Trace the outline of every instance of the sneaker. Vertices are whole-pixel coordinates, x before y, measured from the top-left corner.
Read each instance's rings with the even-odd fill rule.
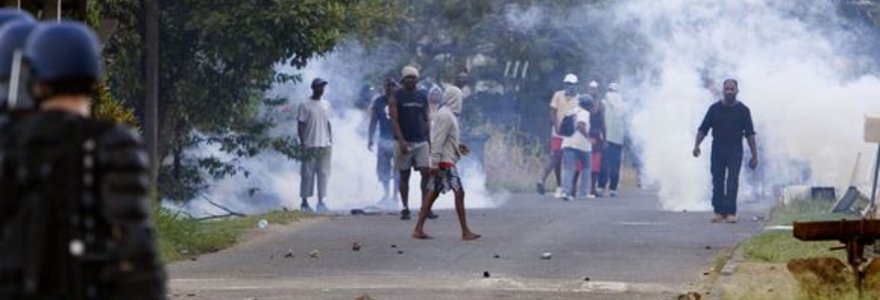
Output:
[[[726,222],[732,224],[737,223],[737,219],[736,215],[728,215],[725,219]]]
[[[439,216],[434,213],[433,211],[429,211],[427,217],[429,219],[434,220],[432,219],[437,219]]]
[[[597,198],[597,195],[596,195],[592,193],[589,193],[584,197],[588,199],[593,199]]]
[[[321,213],[325,213],[329,211],[328,209],[323,202],[319,202],[316,207],[316,212]]]
[[[604,195],[605,193],[605,188],[599,187],[596,190],[596,194],[599,195]]]
[[[410,210],[408,209],[403,209],[401,212],[401,220],[410,220],[411,218],[410,214]]]
[[[560,197],[563,201],[568,202],[572,200],[572,196],[566,193],[563,193],[562,197]]]
[[[558,187],[555,192],[554,197],[557,198],[562,198],[566,196],[566,193],[562,187]]]
[[[618,196],[618,192],[615,190],[611,190],[609,193],[610,197],[616,197]]]
[[[725,217],[721,215],[716,213],[712,219],[709,221],[713,223],[718,223],[725,220]]]
[[[545,195],[546,191],[545,187],[543,183],[537,183],[536,185],[537,193],[542,196]]]
[[[302,203],[300,207],[300,211],[305,212],[313,212],[312,208],[307,204],[309,203]]]

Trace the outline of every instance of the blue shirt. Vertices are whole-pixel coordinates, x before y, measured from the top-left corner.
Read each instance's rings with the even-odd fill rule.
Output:
[[[380,139],[393,140],[395,139],[395,136],[391,122],[390,114],[388,108],[388,96],[383,95],[378,97],[373,101],[372,110],[373,117],[377,120],[379,132]]]
[[[405,140],[411,143],[418,143],[428,141],[429,121],[427,117],[428,105],[427,96],[424,92],[417,90],[401,89],[395,92],[395,97],[397,102],[398,122]]]

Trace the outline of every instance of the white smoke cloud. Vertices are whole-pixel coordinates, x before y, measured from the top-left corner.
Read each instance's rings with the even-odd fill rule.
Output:
[[[314,60],[304,70],[295,70],[288,66],[278,66],[278,72],[302,74],[302,83],[276,86],[269,94],[287,98],[292,107],[288,112],[283,107],[263,112],[278,121],[278,126],[272,130],[272,135],[296,137],[295,107],[312,95],[308,84],[317,76],[328,81],[324,98],[330,102],[335,113],[332,119],[333,141],[331,167],[326,204],[332,210],[342,211],[376,204],[384,195],[376,174],[376,153],[367,149],[367,135],[369,116],[363,111],[354,107],[360,89],[365,79],[390,72],[397,74],[397,57],[365,52],[361,47],[349,44],[328,55]],[[251,159],[240,159],[241,166],[249,171],[249,177],[240,174],[212,182],[204,198],[197,198],[187,203],[184,209],[195,215],[224,213],[205,200],[210,199],[233,210],[246,213],[257,213],[283,208],[298,209],[300,202],[300,189],[299,162],[288,159],[277,153],[267,151]],[[469,158],[460,163],[460,171],[467,194],[465,204],[467,208],[489,208],[499,206],[504,200],[505,196],[489,193],[485,187],[485,174],[478,163]],[[418,209],[421,203],[418,172],[411,177],[409,202],[411,209]],[[199,156],[214,156],[224,159],[233,159],[220,152],[219,148],[208,145],[194,151]],[[452,195],[448,193],[439,198],[434,207],[441,209],[453,207]],[[317,189],[309,201],[313,208],[316,203]]]
[[[880,113],[880,79],[873,75],[854,74],[852,58],[847,52],[852,37],[831,2],[822,0],[796,1],[751,0],[745,1],[674,0],[664,1],[637,0],[624,3],[613,9],[616,20],[622,24],[638,24],[638,33],[649,39],[651,60],[658,76],[633,82],[633,95],[643,100],[631,119],[632,130],[642,150],[646,176],[660,187],[661,208],[673,210],[701,210],[710,208],[710,178],[708,160],[711,136],[703,144],[704,156],[695,160],[690,154],[697,127],[714,96],[701,85],[701,74],[709,66],[709,74],[719,84],[724,77],[737,78],[740,83],[740,99],[752,110],[765,171],[764,184],[782,184],[796,180],[803,172],[795,162],[803,162],[811,170],[808,184],[847,186],[857,152],[862,152],[864,157],[873,157],[875,147],[865,143],[862,138],[864,115]],[[743,171],[741,187],[748,191],[748,171]],[[862,159],[865,168],[873,162]],[[746,158],[750,157],[746,146]]]

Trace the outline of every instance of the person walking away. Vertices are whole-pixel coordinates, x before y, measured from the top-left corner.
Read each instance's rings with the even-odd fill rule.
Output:
[[[300,208],[301,211],[312,212],[307,199],[313,195],[316,182],[318,191],[318,200],[316,208],[316,212],[327,212],[328,210],[324,202],[327,191],[327,185],[330,173],[331,163],[332,130],[330,121],[331,115],[331,104],[322,98],[328,81],[316,77],[311,84],[312,94],[309,99],[298,106],[296,118],[298,122],[298,136],[305,152],[300,171],[301,180],[300,195],[302,200]]]
[[[398,191],[400,182],[398,173],[393,167],[393,161],[395,144],[394,131],[392,127],[388,104],[390,98],[397,88],[397,83],[391,79],[387,79],[384,84],[384,94],[376,98],[370,106],[370,116],[368,146],[368,150],[373,151],[373,145],[377,146],[377,163],[376,170],[378,178],[383,187],[384,195],[381,201],[379,202],[381,207],[396,207],[398,200]],[[377,144],[374,142],[377,126],[379,131],[378,136],[379,140]],[[390,183],[393,179],[395,186],[394,190],[391,190]]]
[[[606,189],[611,197],[616,197],[618,193],[619,176],[621,165],[621,156],[625,133],[625,128],[626,124],[625,117],[627,109],[626,104],[623,100],[617,83],[610,83],[605,98],[605,112],[606,130],[607,134],[604,150],[602,153],[602,164],[598,182],[598,192],[599,196],[604,196]]]
[[[593,141],[591,155],[591,161],[590,168],[584,167],[584,173],[590,173],[590,180],[585,182],[590,185],[590,195],[595,196],[599,196],[597,189],[597,183],[600,171],[602,170],[603,152],[606,136],[607,136],[605,122],[605,106],[599,97],[597,97],[599,85],[596,81],[591,81],[588,89],[589,93],[594,99],[592,107],[590,111],[590,134]]]
[[[407,66],[401,70],[403,88],[396,91],[392,96],[389,103],[389,109],[397,143],[394,160],[396,168],[400,173],[400,186],[399,190],[401,201],[404,207],[401,213],[401,220],[410,220],[411,218],[408,202],[409,196],[409,181],[412,169],[417,170],[421,175],[420,187],[422,200],[425,196],[430,166],[430,151],[429,147],[430,127],[429,107],[426,93],[417,89],[419,73],[415,67]]]
[[[424,224],[433,205],[441,193],[453,191],[455,198],[455,208],[461,228],[463,240],[475,240],[482,236],[471,231],[467,224],[464,202],[465,198],[465,193],[456,164],[461,157],[469,152],[468,147],[460,142],[460,129],[458,118],[461,114],[463,98],[462,91],[457,87],[449,86],[443,94],[444,104],[434,117],[434,126],[431,132],[431,141],[430,150],[432,163],[430,173],[430,177],[427,187],[428,192],[424,198],[412,236],[417,239],[430,239],[431,237],[424,232]]]
[[[563,124],[560,132],[564,137],[562,144],[562,162],[564,190],[562,199],[569,202],[575,194],[575,189],[579,187],[581,191],[577,194],[590,198],[595,198],[588,191],[589,184],[591,176],[590,172],[592,144],[594,143],[593,139],[590,134],[590,123],[591,115],[588,109],[594,105],[594,100],[588,93],[579,97],[579,105],[572,109],[566,114],[566,118],[571,118],[573,123],[572,129],[565,129],[569,125]],[[580,177],[580,184],[578,184],[576,175],[579,164],[582,166],[583,173]]]
[[[571,110],[578,105],[577,94],[577,89],[578,77],[573,74],[568,74],[563,78],[564,89],[554,93],[550,102],[550,124],[551,128],[550,155],[549,159],[543,170],[540,181],[536,185],[538,194],[544,195],[546,191],[546,180],[550,173],[554,173],[557,183],[557,188],[554,197],[561,198],[564,194],[564,190],[561,175],[562,146],[563,138],[558,132],[559,124],[564,116]]]
[[[755,169],[758,164],[758,155],[754,127],[749,108],[737,99],[738,89],[738,82],[734,79],[726,79],[723,84],[723,99],[711,105],[699,127],[694,148],[692,152],[693,156],[698,158],[701,154],[700,145],[711,129],[713,139],[710,157],[713,188],[712,203],[715,214],[711,221],[715,222],[726,221],[734,224],[737,220],[736,214],[739,177],[743,154],[742,137],[746,137],[751,153],[750,168]]]

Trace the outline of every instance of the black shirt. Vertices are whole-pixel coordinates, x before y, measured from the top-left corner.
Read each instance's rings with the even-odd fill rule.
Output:
[[[741,153],[743,150],[742,139],[755,134],[753,123],[749,109],[742,103],[738,102],[731,106],[724,105],[721,100],[711,105],[700,126],[699,131],[708,134],[711,128],[713,138],[712,147],[713,153],[721,152],[730,153]]]
[[[428,141],[429,123],[427,116],[428,105],[427,96],[424,92],[417,90],[412,90],[402,89],[395,92],[395,97],[397,102],[398,122],[404,138],[407,142],[416,143]]]
[[[395,139],[392,125],[388,109],[388,102],[389,100],[387,96],[383,95],[374,100],[371,112],[376,119],[378,124],[379,134],[380,139],[393,140]]]

